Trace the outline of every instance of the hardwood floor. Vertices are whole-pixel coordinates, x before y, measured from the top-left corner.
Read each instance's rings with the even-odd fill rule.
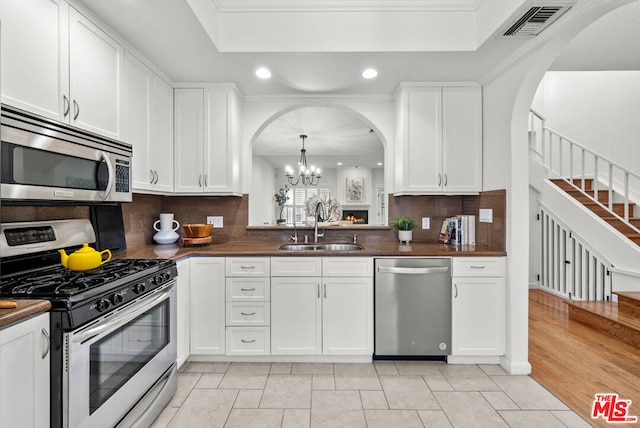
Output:
[[[620,399],[631,400],[629,415],[640,417],[640,349],[618,341],[577,322],[568,319],[568,309],[563,299],[540,290],[529,290],[529,360],[532,366],[532,377],[579,415],[596,427],[626,426],[639,426],[640,424],[611,424],[600,418],[596,420],[591,419],[591,411],[595,393],[617,393]]]

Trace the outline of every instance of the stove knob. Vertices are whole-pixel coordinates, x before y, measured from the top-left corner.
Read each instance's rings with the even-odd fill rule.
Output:
[[[106,310],[110,306],[110,302],[106,299],[100,299],[96,304],[96,309],[101,312]]]
[[[145,285],[143,283],[139,283],[134,285],[133,290],[135,293],[139,294],[143,293],[146,289]]]
[[[156,275],[153,279],[154,286],[155,285],[161,285],[164,281],[164,279],[162,275]]]
[[[120,303],[124,300],[124,297],[120,294],[115,294],[111,296],[110,300],[113,305],[116,305]]]
[[[171,279],[171,276],[169,272],[165,272],[163,275],[164,280],[167,281]]]

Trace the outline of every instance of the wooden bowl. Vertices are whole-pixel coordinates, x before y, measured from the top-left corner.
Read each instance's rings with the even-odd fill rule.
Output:
[[[213,225],[211,224],[183,224],[182,226],[186,237],[191,238],[200,238],[210,236]]]

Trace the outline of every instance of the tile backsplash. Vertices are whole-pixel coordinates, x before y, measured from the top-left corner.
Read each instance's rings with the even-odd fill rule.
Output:
[[[174,217],[180,224],[205,222],[208,215],[224,216],[224,228],[212,230],[213,239],[218,242],[256,240],[286,239],[292,232],[287,228],[247,228],[249,195],[240,197],[180,196],[166,196],[134,194],[133,201],[122,205],[123,218],[127,247],[131,249],[153,243],[153,223],[159,219],[159,214],[165,212],[174,213]],[[476,242],[488,245],[494,249],[504,251],[506,231],[506,190],[482,192],[478,195],[469,195],[443,196],[439,195],[423,196],[406,196],[390,197],[388,207],[389,219],[404,216],[416,219],[418,223],[413,234],[413,241],[418,242],[437,242],[442,221],[447,217],[459,214],[467,214],[476,215]],[[51,220],[70,218],[90,218],[89,206],[3,206],[1,208],[0,220],[4,222]],[[397,242],[395,229],[378,228],[357,230],[358,240],[362,242]],[[493,223],[478,223],[478,212],[480,208],[493,208]],[[353,232],[352,228],[347,232],[342,228],[326,228],[327,238]],[[421,217],[430,217],[431,228],[427,230],[421,229]]]

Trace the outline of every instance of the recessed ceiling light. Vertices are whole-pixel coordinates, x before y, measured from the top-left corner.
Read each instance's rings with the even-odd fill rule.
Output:
[[[377,164],[378,166],[382,166],[384,164],[382,162],[378,162]]]
[[[271,72],[266,68],[264,67],[262,67],[256,70],[256,76],[262,79],[267,79],[271,77]]]
[[[365,69],[362,73],[362,77],[366,79],[371,79],[376,77],[378,73],[377,70],[376,70],[372,68],[367,68],[369,69]]]
[[[344,164],[342,162],[338,162],[337,164],[338,166],[342,166]]]

